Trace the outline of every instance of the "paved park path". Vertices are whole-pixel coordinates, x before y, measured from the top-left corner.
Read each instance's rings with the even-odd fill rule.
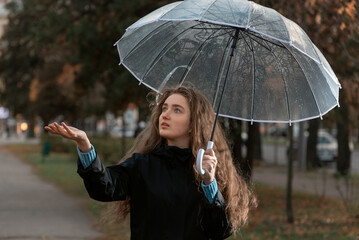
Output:
[[[315,172],[302,171],[294,168],[293,173],[293,183],[292,187],[294,191],[298,191],[305,192],[318,196],[324,197],[328,197],[340,200],[349,200],[358,196],[353,194],[358,194],[359,189],[347,188],[353,186],[353,182],[349,182],[349,186],[344,179],[336,179],[334,176],[335,170],[333,165],[325,168],[322,168]],[[264,165],[262,166],[255,166],[253,170],[253,177],[252,179],[256,182],[264,183],[269,185],[281,187],[286,189],[287,179],[287,166],[282,166]]]
[[[41,239],[62,240],[75,240],[94,239],[102,234],[92,228],[89,217],[85,214],[81,207],[78,199],[70,197],[54,186],[41,180],[41,179],[33,174],[30,166],[24,163],[2,148],[0,143],[0,239],[23,240],[37,240]]]

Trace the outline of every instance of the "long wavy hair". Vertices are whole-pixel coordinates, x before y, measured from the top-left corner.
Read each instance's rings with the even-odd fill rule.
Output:
[[[151,118],[145,129],[139,134],[135,141],[133,146],[121,161],[128,158],[134,153],[140,153],[147,154],[154,150],[156,146],[164,140],[159,134],[159,118],[162,112],[162,106],[167,98],[173,94],[179,94],[185,97],[188,101],[191,113],[190,120],[190,146],[195,157],[199,149],[206,147],[207,143],[210,138],[215,118],[213,109],[209,101],[198,91],[192,88],[180,86],[175,88],[168,88],[164,90],[159,94],[151,93],[153,97],[151,102],[152,112]],[[257,207],[257,201],[255,196],[251,189],[244,180],[238,173],[234,165],[230,149],[226,138],[220,124],[217,124],[214,136],[214,150],[218,161],[215,176],[219,190],[222,194],[226,202],[226,211],[229,218],[235,231],[247,223],[250,207]],[[130,196],[124,201],[119,201],[111,204],[105,218],[109,217],[113,220],[122,220],[127,216],[130,211]],[[196,164],[194,160],[193,167],[193,171],[198,187],[202,179],[196,170]]]

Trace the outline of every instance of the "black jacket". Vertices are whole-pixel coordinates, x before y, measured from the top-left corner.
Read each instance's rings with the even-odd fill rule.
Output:
[[[231,223],[227,220],[225,212],[225,201],[219,190],[214,201],[211,205],[204,195],[202,188],[196,184],[192,167],[194,159],[191,149],[182,149],[162,144],[149,154],[134,154],[123,162],[106,168],[98,157],[86,170],[78,160],[78,173],[83,179],[87,190],[91,198],[101,201],[109,201],[124,200],[128,194],[131,198],[130,224],[132,240],[162,240],[166,239],[173,240],[195,240],[224,239],[230,235]]]

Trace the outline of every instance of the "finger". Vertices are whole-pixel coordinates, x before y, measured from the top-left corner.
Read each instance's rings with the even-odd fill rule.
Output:
[[[54,134],[56,134],[56,132],[51,128],[47,126],[45,126],[45,130],[46,130],[51,133]]]
[[[206,164],[202,164],[202,168],[207,172],[209,173],[212,172],[213,168],[213,166],[211,164],[207,163]]]
[[[71,136],[75,136],[74,132],[63,122],[61,123],[64,128],[69,135]]]
[[[216,162],[217,161],[215,157],[208,155],[204,155],[203,157],[203,161],[214,162]]]
[[[217,158],[214,156],[210,155],[206,154],[208,155],[204,155],[203,158],[204,161],[215,161],[213,162],[217,163]]]
[[[216,167],[217,163],[217,160],[215,158],[211,157],[204,157],[202,163],[202,165],[210,165],[214,167]]]
[[[64,137],[68,138],[68,134],[67,133],[62,126],[61,126],[57,123],[55,123],[55,126],[60,135]]]
[[[203,169],[207,170],[211,172],[215,170],[217,165],[215,162],[208,162],[205,164],[203,164]]]
[[[215,156],[214,150],[212,149],[207,149],[204,154],[206,155]]]
[[[54,127],[54,123],[50,123],[52,124],[48,124],[48,125],[44,127],[47,128],[45,127],[49,128],[53,128]]]
[[[55,125],[54,124],[50,124],[46,129],[50,131],[51,133],[55,134],[59,134],[59,133]]]

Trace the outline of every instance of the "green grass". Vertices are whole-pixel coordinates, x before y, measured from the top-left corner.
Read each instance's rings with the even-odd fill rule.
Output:
[[[78,197],[83,197],[87,196],[86,191],[83,186],[82,180],[79,176],[76,171],[77,167],[76,164],[77,158],[68,154],[51,154],[43,160],[43,158],[40,153],[32,153],[27,156],[27,161],[34,166],[34,171],[44,179],[48,181],[52,182],[63,190],[70,195]]]
[[[353,208],[348,209],[342,201],[338,200],[329,199],[298,192],[293,192],[293,204],[295,223],[291,224],[286,223],[285,202],[285,189],[259,184],[255,184],[255,191],[258,196],[259,202],[259,207],[250,214],[249,224],[235,235],[228,239],[234,240],[236,239],[249,240],[262,239],[287,240],[307,239],[314,240],[320,239],[337,240],[359,240],[359,208]],[[41,150],[41,146],[32,146],[22,145],[5,147],[14,153],[20,158],[29,163],[33,166],[34,172],[46,180],[53,183],[68,194],[82,199],[85,211],[92,217],[94,227],[103,232],[102,240],[121,240],[130,238],[128,218],[124,223],[118,224],[113,224],[101,221],[101,218],[106,209],[107,204],[94,201],[89,198],[84,187],[81,179],[76,172],[77,157],[68,153],[66,154],[53,153],[42,162]],[[354,202],[357,206],[358,198]]]

